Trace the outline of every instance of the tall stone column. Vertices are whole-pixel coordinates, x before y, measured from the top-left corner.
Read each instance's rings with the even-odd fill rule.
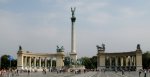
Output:
[[[41,68],[41,57],[39,57],[39,68]]]
[[[53,64],[52,66],[53,62],[52,64],[53,61],[53,58],[51,58],[50,63],[50,72],[52,69]]]
[[[45,58],[45,68],[47,68],[47,58]]]
[[[36,68],[36,57],[34,57],[34,68]]]
[[[115,70],[117,70],[118,64],[118,57],[116,55],[115,60]]]
[[[128,67],[128,56],[126,56],[126,67]]]
[[[134,55],[133,60],[134,63],[133,66],[135,66],[136,62],[136,60],[134,59],[136,59]]]
[[[132,66],[132,56],[130,56],[130,66]]]
[[[51,57],[50,64],[51,69],[53,65],[52,66],[53,59]]]
[[[121,57],[121,66],[123,66],[123,57]]]
[[[72,9],[74,8],[71,8],[72,15],[71,20],[72,25],[71,26],[71,51],[70,56],[74,63],[76,62],[77,58],[76,48],[76,44],[75,35],[74,24],[76,20],[76,17],[74,15],[75,9],[76,8]]]
[[[110,68],[111,70],[112,63],[111,56],[109,60],[110,60]]]
[[[25,59],[26,63],[26,70],[28,68],[29,64],[28,59],[29,59],[27,55],[26,57],[26,61]]]
[[[27,65],[27,58],[28,57],[24,56],[24,69]]]
[[[118,57],[116,55],[115,60],[115,64],[117,68],[118,65]]]
[[[29,57],[29,68],[31,68],[31,61],[32,57]]]

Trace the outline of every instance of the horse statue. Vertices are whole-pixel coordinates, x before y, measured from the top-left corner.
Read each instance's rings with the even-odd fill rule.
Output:
[[[62,46],[60,49],[58,45],[57,44],[57,50],[56,48],[57,52],[63,52],[64,51],[64,47]]]
[[[98,46],[96,46],[98,51],[101,50],[105,51],[105,44],[102,44],[102,46],[96,45]]]

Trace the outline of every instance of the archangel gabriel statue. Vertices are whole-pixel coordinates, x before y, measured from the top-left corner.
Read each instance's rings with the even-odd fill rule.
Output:
[[[72,8],[71,6],[72,17],[74,17],[75,9],[77,8]]]

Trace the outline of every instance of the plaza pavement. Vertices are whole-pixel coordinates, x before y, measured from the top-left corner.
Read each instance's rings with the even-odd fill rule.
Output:
[[[22,73],[18,76],[14,75],[14,76],[9,75],[11,76],[4,76],[7,77],[139,77],[139,73],[137,72],[125,72],[125,75],[122,75],[122,72],[117,72],[117,73],[113,71],[99,72],[93,72],[92,71],[88,72],[79,74],[69,73],[58,73],[58,74],[55,72],[48,72],[45,74],[41,73],[43,72],[30,73],[28,76],[28,73]],[[141,73],[140,77],[144,77],[144,73]],[[146,77],[150,77],[150,72],[149,74],[148,72]]]

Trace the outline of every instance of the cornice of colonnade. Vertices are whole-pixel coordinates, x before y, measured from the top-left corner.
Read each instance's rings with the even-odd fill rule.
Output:
[[[127,52],[104,52],[107,54],[114,54],[112,53],[116,54],[120,53],[121,54],[127,54],[136,53],[136,51],[129,51]]]
[[[18,51],[17,55],[18,54],[26,55],[30,56],[34,55],[41,56],[56,56],[58,54],[56,53],[37,53],[26,51]]]
[[[128,55],[132,56],[136,55],[137,51],[132,51],[128,52],[106,52],[102,54],[109,55],[115,55],[126,56],[127,55],[128,57]],[[100,52],[100,54],[101,54],[101,53]]]
[[[54,57],[61,56],[65,56],[64,53],[65,52],[61,52],[51,53],[35,53],[28,51],[19,50],[17,54],[21,54],[22,56],[35,57]]]

